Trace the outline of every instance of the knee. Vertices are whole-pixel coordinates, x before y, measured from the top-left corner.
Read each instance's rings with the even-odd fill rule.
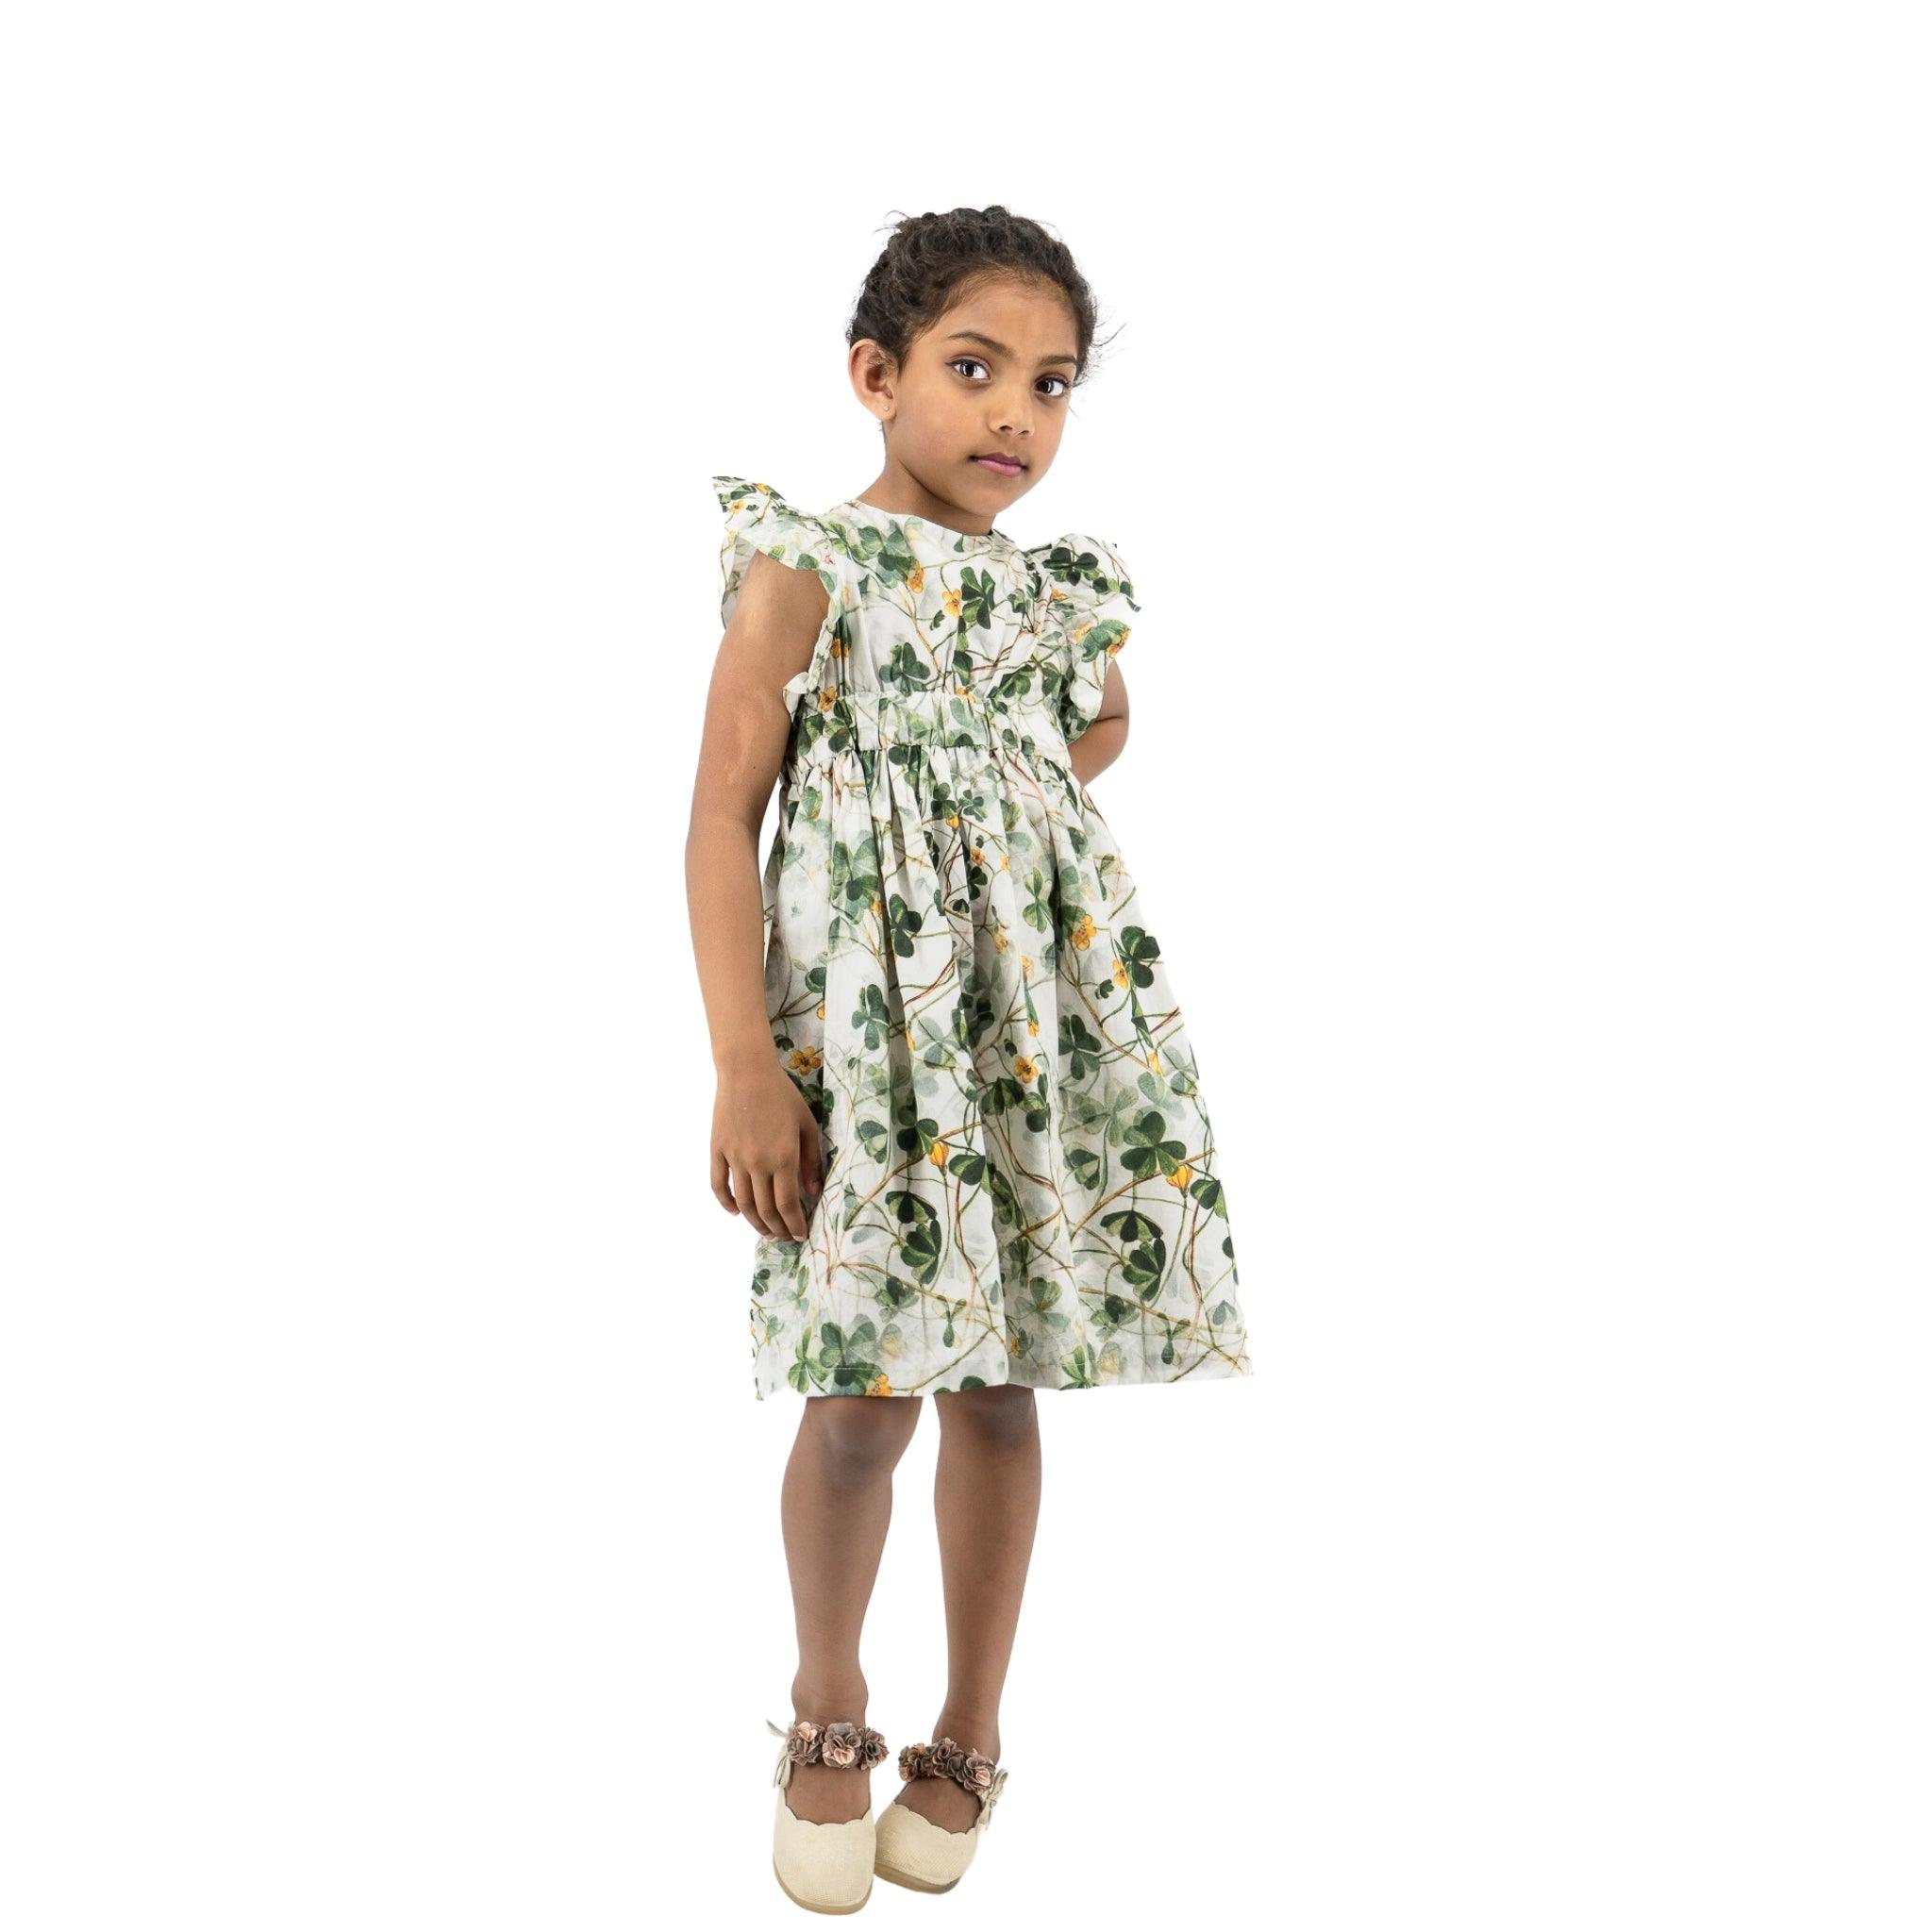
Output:
[[[824,1473],[833,1482],[858,1487],[891,1473],[911,1439],[921,1404],[918,1398],[874,1399],[841,1395],[811,1398],[808,1407]]]
[[[1016,1446],[1032,1441],[1037,1435],[1037,1405],[1032,1388],[1006,1383],[969,1391],[949,1391],[937,1398],[941,1430],[966,1431],[991,1447]]]

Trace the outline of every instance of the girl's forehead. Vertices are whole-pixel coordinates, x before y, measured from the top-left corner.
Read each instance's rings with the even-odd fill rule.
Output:
[[[918,335],[916,342],[942,347],[970,346],[975,338],[982,346],[1023,350],[1033,347],[1041,354],[1075,353],[1070,335],[1073,313],[1064,296],[1052,288],[1011,291],[1013,299],[1004,301],[985,291],[953,304]]]
[[[975,317],[983,323],[998,318],[1009,320],[1030,312],[1041,319],[1058,319],[1072,314],[1066,293],[1055,283],[1032,277],[1022,278],[1004,272],[956,290],[950,303],[934,325],[940,328],[963,317]]]

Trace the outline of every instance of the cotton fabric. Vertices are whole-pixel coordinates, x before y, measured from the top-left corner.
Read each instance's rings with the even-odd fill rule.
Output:
[[[758,1240],[749,1304],[755,1393],[917,1395],[1009,1383],[1064,1391],[1252,1374],[1228,1215],[1195,1059],[1147,908],[1101,811],[1070,767],[1068,743],[1097,715],[1109,662],[1127,641],[1138,607],[1125,563],[1108,542],[1080,532],[1023,548],[1000,532],[964,533],[854,499],[808,514],[763,482],[713,476],[724,520],[721,614],[728,625],[755,551],[820,577],[828,604],[808,666],[783,688],[791,717],[775,833],[763,872],[766,1007],[775,1050],[820,1128],[823,1184],[804,1241]]]

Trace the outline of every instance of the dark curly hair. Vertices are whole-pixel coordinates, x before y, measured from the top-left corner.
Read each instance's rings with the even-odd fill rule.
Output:
[[[1061,291],[1074,318],[1077,363],[1069,390],[1086,382],[1097,319],[1093,295],[1064,242],[1033,221],[996,204],[980,209],[965,208],[902,217],[866,277],[846,330],[847,347],[870,338],[902,365],[913,340],[941,317],[970,286],[992,279],[1051,284]]]

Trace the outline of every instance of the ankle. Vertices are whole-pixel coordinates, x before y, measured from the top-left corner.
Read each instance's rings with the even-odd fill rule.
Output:
[[[791,1692],[794,1717],[820,1723],[847,1722],[865,1723],[870,1690],[863,1678],[810,1680],[802,1675],[794,1678]]]
[[[964,1707],[948,1707],[940,1713],[931,1735],[935,1739],[943,1736],[967,1748],[978,1752],[996,1762],[999,1757],[1000,1738],[997,1713],[971,1709]]]

